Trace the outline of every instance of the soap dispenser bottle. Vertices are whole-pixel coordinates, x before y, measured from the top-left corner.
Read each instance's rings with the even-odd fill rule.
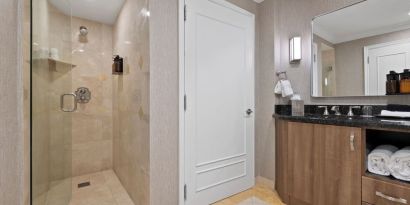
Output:
[[[123,57],[122,59],[119,55],[115,55],[117,56],[114,56],[113,61],[114,61],[112,67],[112,73],[115,75],[119,75],[123,74]]]

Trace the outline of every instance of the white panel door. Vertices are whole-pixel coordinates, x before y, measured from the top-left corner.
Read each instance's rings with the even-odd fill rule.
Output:
[[[410,42],[398,42],[396,43],[391,43],[378,45],[374,46],[368,49],[368,73],[366,79],[366,95],[386,95],[386,75],[391,71],[395,71],[398,73],[403,72],[403,69],[410,67]]]
[[[254,111],[254,15],[222,0],[189,0],[187,6],[187,19],[185,25],[186,46],[185,51],[185,89],[187,100],[185,115],[185,178],[187,191],[186,204],[193,205],[207,205],[247,189],[254,185],[254,114],[245,112],[249,109]]]

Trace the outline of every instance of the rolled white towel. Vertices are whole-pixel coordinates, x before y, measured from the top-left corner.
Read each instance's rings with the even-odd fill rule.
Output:
[[[276,85],[274,89],[274,93],[277,94],[282,94],[282,88],[281,81],[279,80]]]
[[[367,167],[369,172],[376,174],[385,176],[389,176],[391,174],[388,166],[390,161],[391,156],[398,150],[398,148],[394,146],[390,145],[383,145],[376,147],[373,151],[372,150],[368,156],[368,160]]]
[[[406,147],[394,153],[391,157],[391,159],[389,163],[389,167],[391,174],[394,177],[398,179],[406,181],[410,181],[410,147]]]
[[[406,112],[392,111],[382,110],[381,112],[381,116],[392,117],[410,117],[410,112]]]

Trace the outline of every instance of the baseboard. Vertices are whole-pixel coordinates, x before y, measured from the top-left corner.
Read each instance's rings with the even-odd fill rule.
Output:
[[[259,184],[266,186],[271,189],[274,189],[275,185],[274,181],[261,176],[257,176],[255,179],[256,183]]]

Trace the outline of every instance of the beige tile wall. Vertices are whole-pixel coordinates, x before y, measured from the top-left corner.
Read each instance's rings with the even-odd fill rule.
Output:
[[[114,26],[113,41],[115,55],[119,55],[124,58],[124,75],[113,76],[114,116],[114,169],[120,180],[136,205],[144,205],[149,203],[149,150],[149,140],[150,136],[149,127],[150,119],[149,92],[150,74],[149,20],[147,16],[144,16],[144,11],[148,10],[148,0],[126,0]]]
[[[48,170],[51,184],[54,181],[70,177],[72,174],[71,164],[72,156],[71,143],[72,145],[71,114],[67,113],[61,112],[60,107],[60,96],[64,93],[70,93],[72,85],[72,68],[70,65],[58,64],[50,64],[42,69],[48,68],[49,76],[48,75],[49,85],[48,91],[44,87],[40,87],[41,90],[35,93],[33,91],[33,99],[46,93],[47,101],[47,107],[49,114],[48,118],[49,126],[45,131],[47,131],[50,137],[48,146],[49,157],[48,161],[49,165]],[[70,41],[71,19],[59,11],[48,3],[48,33],[47,37],[48,43],[48,48],[57,48],[59,51],[60,59],[66,62],[71,62],[71,46]],[[38,104],[33,104],[33,109],[37,106],[42,106]],[[33,123],[43,123],[40,121],[33,121]],[[39,136],[33,135],[34,138]]]
[[[112,59],[112,26],[76,17],[73,17],[71,24],[72,61],[76,66],[72,71],[72,91],[76,90],[80,87],[88,87],[92,94],[92,98],[90,102],[86,104],[79,104],[77,112],[72,114],[72,135],[73,147],[72,156],[73,176],[77,176],[105,170],[112,168],[113,127],[112,114],[113,116],[112,97],[113,97],[112,88],[113,84],[111,71]],[[88,28],[88,34],[86,38],[79,37],[79,26],[84,26]]]
[[[33,198],[34,204],[43,204],[45,201],[45,197],[46,193],[49,188],[50,180],[49,168],[50,164],[49,161],[50,157],[49,152],[49,147],[50,135],[49,131],[50,127],[49,122],[49,112],[48,92],[50,85],[50,73],[48,67],[48,61],[33,61],[32,84],[32,91],[35,96],[33,99],[32,118],[32,133],[33,137],[32,142],[32,158],[33,162],[32,167]],[[33,28],[33,32],[32,36],[33,40],[33,54],[38,53],[41,48],[48,48],[49,43],[47,39],[49,22],[48,21],[48,6],[46,0],[35,0],[33,3]]]
[[[60,180],[71,176],[71,115],[61,112],[59,106],[61,93],[71,92],[71,66],[63,64],[55,64],[46,59],[46,56],[40,57],[39,54],[40,50],[54,47],[59,49],[61,54],[61,59],[68,62],[71,60],[71,48],[69,43],[70,35],[70,20],[49,5],[46,0],[37,0],[33,2],[33,41],[32,84],[33,99],[32,114],[32,130],[33,134],[32,143],[33,171],[32,169],[33,185],[33,202],[40,205],[44,204],[47,196],[47,192],[52,186],[53,181]],[[70,186],[66,186],[61,191],[70,192]],[[59,41],[55,37],[56,33],[61,37]]]

